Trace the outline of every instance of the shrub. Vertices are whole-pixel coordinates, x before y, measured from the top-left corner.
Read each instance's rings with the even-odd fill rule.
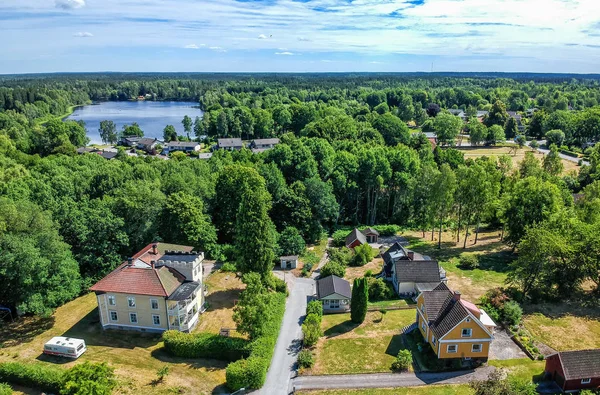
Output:
[[[332,240],[333,238],[332,245],[335,247],[344,247],[345,245],[345,240],[348,235],[350,232],[350,230],[343,230],[342,229],[335,231],[332,235]]]
[[[532,140],[529,145],[531,148],[535,149],[539,148],[539,144],[536,140]]]
[[[563,143],[565,139],[565,134],[564,132],[560,130],[554,129],[554,130],[547,131],[545,136],[549,146],[551,144],[555,144],[560,147]]]
[[[308,277],[310,273],[309,270],[306,269],[306,267],[303,267],[301,271],[301,276],[304,277]]]
[[[315,345],[319,339],[323,334],[321,327],[321,317],[314,313],[312,314],[308,314],[302,326],[302,331],[304,335],[304,345],[307,347],[311,347]]]
[[[360,267],[365,265],[370,262],[373,258],[373,250],[369,244],[365,244],[355,247],[354,251],[354,255],[349,262],[351,266]]]
[[[280,255],[298,255],[302,254],[305,250],[306,246],[305,242],[300,233],[295,227],[288,227],[283,230],[279,236],[278,243],[280,250]]]
[[[234,361],[248,356],[249,352],[248,341],[240,338],[226,337],[217,334],[207,333],[188,334],[177,331],[171,330],[163,333],[164,346],[167,352],[175,356],[189,358],[209,358],[230,361]]]
[[[304,264],[303,269],[305,269],[309,272],[311,271],[314,266],[315,265],[309,262],[308,262]]]
[[[308,350],[301,350],[298,355],[298,363],[300,368],[311,368],[314,364],[315,361],[312,352]]]
[[[353,256],[352,252],[353,251],[345,247],[340,248],[329,248],[327,251],[328,257],[331,262],[337,263],[345,267],[348,266]]]
[[[473,270],[474,269],[479,268],[479,264],[477,255],[471,254],[466,254],[464,253],[460,255],[459,262],[459,267],[463,269],[469,270]]]
[[[323,320],[322,319],[323,313],[323,307],[322,302],[317,300],[312,300],[314,301],[309,302],[306,310],[307,316],[311,314],[315,314],[320,318],[319,321]]]
[[[343,278],[345,274],[346,267],[338,263],[333,261],[329,261],[321,268],[320,275],[323,279],[323,277],[327,277],[331,275],[335,275],[339,277]]]
[[[401,227],[397,225],[377,225],[372,227],[379,232],[380,236],[386,237],[387,236],[391,236],[395,235],[401,231]]]
[[[236,263],[226,262],[228,263],[224,263],[221,268],[221,271],[226,272],[233,272],[233,273],[237,272],[237,268],[235,264]]]
[[[62,383],[64,370],[53,367],[40,364],[30,363],[7,362],[0,364],[0,382],[4,382],[36,388],[48,392],[59,393],[62,387]]]
[[[0,383],[0,395],[12,395],[13,393],[12,389],[11,388],[8,384],[2,383]]]
[[[391,369],[394,371],[404,371],[408,370],[412,363],[412,355],[410,351],[408,350],[400,350],[395,361],[392,364]]]
[[[367,279],[363,278],[359,278],[354,280],[352,291],[351,308],[351,318],[352,322],[359,324],[363,322],[366,316],[368,305],[368,286]]]
[[[270,274],[266,279],[265,281],[265,285],[271,290],[273,290],[279,293],[287,294],[288,293],[287,286],[284,280],[274,276],[274,275]]]
[[[87,362],[75,366],[66,372],[63,377],[62,388],[60,392],[61,395],[84,395],[88,394],[103,395],[110,395],[113,389],[116,385],[116,381],[114,375],[114,369],[110,367],[105,363],[94,363]]]
[[[509,325],[517,325],[521,320],[523,311],[519,304],[514,301],[509,301],[504,304],[501,314],[503,321]]]
[[[157,377],[156,382],[161,383],[159,382],[163,382],[165,377],[169,374],[170,370],[170,368],[168,365],[164,365],[164,366],[158,369],[157,372]]]
[[[381,278],[374,279],[376,278],[369,277],[367,278],[368,286],[369,300],[374,301],[387,300],[395,298],[395,293],[390,283],[386,282]]]
[[[373,277],[374,275],[373,270],[370,269],[366,271],[364,275],[364,277]]]

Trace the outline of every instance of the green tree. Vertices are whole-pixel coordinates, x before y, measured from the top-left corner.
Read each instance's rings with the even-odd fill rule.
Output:
[[[548,143],[548,145],[554,144],[559,147],[562,146],[565,139],[565,133],[561,130],[554,129],[547,132],[546,132],[545,136]]]
[[[338,262],[333,261],[329,261],[322,267],[320,273],[320,277],[323,278],[327,277],[331,275],[335,275],[338,277],[343,278],[345,275],[346,266]]]
[[[476,146],[480,144],[486,140],[488,133],[486,126],[480,122],[477,118],[471,118],[467,126],[469,132],[471,144]]]
[[[194,122],[194,128],[193,128],[195,136],[198,138],[204,134],[206,134],[204,128],[202,121],[202,120],[200,117],[196,116]]]
[[[290,226],[285,228],[283,232],[279,236],[278,244],[280,249],[281,255],[301,255],[305,251],[306,245],[299,231],[295,228]]]
[[[533,114],[527,130],[527,135],[538,140],[544,138],[544,126],[547,115],[544,111],[538,111]]]
[[[511,139],[518,135],[518,123],[516,119],[512,117],[509,117],[504,126],[504,134],[507,139]]]
[[[558,148],[555,144],[550,145],[550,150],[547,155],[545,155],[543,162],[543,168],[549,175],[556,176],[563,172],[564,166],[561,159],[559,155]]]
[[[321,327],[321,318],[316,314],[308,314],[302,324],[302,330],[304,337],[303,341],[305,347],[312,347],[316,344],[319,339],[323,334]]]
[[[253,190],[249,189],[245,191],[241,191],[242,195],[237,215],[235,234],[235,243],[237,254],[237,267],[242,273],[255,272],[259,273],[264,277],[269,276],[274,264],[275,229],[268,215],[271,203],[270,194],[264,189]]]
[[[292,115],[287,106],[279,105],[274,108],[272,115],[276,131],[281,134],[286,132],[290,126],[292,121]]]
[[[241,332],[249,335],[251,339],[256,339],[264,334],[272,313],[269,304],[270,299],[269,292],[263,284],[261,274],[252,272],[244,274],[242,280],[246,286],[240,295],[239,301],[234,308],[233,318],[237,325],[237,330]]]
[[[114,122],[110,120],[104,120],[100,122],[99,133],[102,141],[106,144],[115,144],[117,141],[117,137],[116,126]]]
[[[274,123],[273,119],[270,112],[263,109],[256,108],[252,110],[252,115],[254,119],[254,136],[257,138],[266,138],[271,137],[273,133]]]
[[[433,121],[432,126],[435,132],[437,139],[438,143],[442,145],[454,145],[456,138],[460,132],[463,125],[463,123],[461,119],[451,114],[445,112],[437,115]]]
[[[366,278],[358,278],[354,280],[352,292],[351,307],[351,318],[352,322],[359,324],[363,322],[366,316],[368,304],[368,286]]]
[[[406,124],[401,119],[390,113],[377,116],[371,123],[373,127],[382,135],[386,144],[391,146],[395,146],[400,143],[404,144],[408,144],[410,137],[410,133]]]
[[[503,129],[498,125],[492,125],[492,126],[488,128],[488,131],[486,139],[486,144],[491,145],[495,145],[499,142],[504,142],[505,140],[505,133]]]
[[[163,133],[163,138],[165,143],[167,143],[173,141],[177,141],[177,133],[174,126],[172,125],[168,125],[164,128]]]
[[[442,234],[443,222],[450,212],[454,202],[454,196],[457,186],[456,175],[448,164],[444,164],[440,167],[440,171],[436,182],[433,187],[433,205],[437,210],[437,217],[439,221],[438,248],[441,248]]]
[[[509,117],[509,116],[506,110],[506,107],[502,101],[496,100],[484,121],[484,122],[488,128],[494,125],[497,125],[503,128]]]
[[[527,143],[526,137],[523,135],[519,135],[516,137],[516,141],[519,147],[519,148],[523,148]]]
[[[124,125],[120,134],[121,137],[143,137],[144,133],[136,122],[134,122],[130,125]]]
[[[373,248],[368,244],[366,243],[361,245],[354,248],[354,256],[350,262],[351,266],[356,266],[360,267],[365,265],[370,262],[373,258]]]
[[[182,120],[182,124],[188,140],[190,139],[190,134],[192,131],[193,122],[191,118],[187,115],[186,114]]]
[[[114,374],[114,369],[110,367],[105,363],[91,363],[88,361],[77,365],[66,371],[63,377],[60,394],[63,395],[86,395],[90,394],[99,395],[110,395],[117,384]]]

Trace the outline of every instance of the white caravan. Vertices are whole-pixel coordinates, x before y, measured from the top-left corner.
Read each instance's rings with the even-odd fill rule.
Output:
[[[66,337],[54,337],[44,345],[44,349],[43,353],[47,354],[72,358],[76,359],[77,358],[86,351],[86,345],[84,340]]]

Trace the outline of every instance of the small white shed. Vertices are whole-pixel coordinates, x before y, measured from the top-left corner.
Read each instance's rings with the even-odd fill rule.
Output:
[[[295,269],[297,266],[299,257],[295,255],[291,256],[281,256],[280,259],[280,267],[285,270],[286,269]]]

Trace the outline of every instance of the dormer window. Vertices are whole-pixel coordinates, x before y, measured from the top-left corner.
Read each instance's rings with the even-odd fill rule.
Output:
[[[463,338],[467,338],[472,336],[472,329],[470,328],[463,328],[462,331],[461,335]]]

